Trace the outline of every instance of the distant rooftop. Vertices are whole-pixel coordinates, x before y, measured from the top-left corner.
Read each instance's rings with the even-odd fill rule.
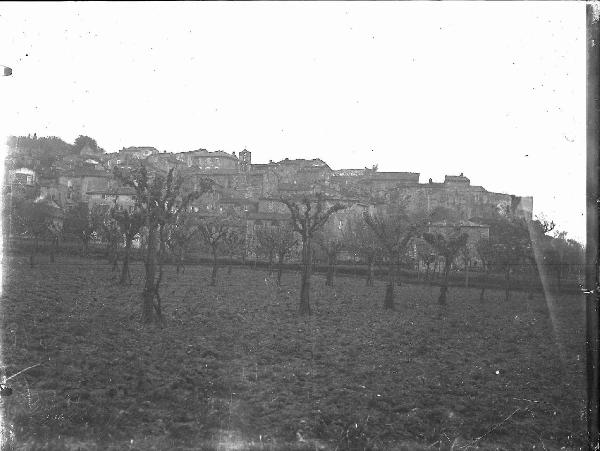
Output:
[[[238,158],[233,154],[228,153],[221,150],[215,151],[209,151],[205,149],[198,149],[190,151],[182,152],[178,152],[177,155],[188,155],[204,157],[224,157],[233,159],[237,160]]]
[[[158,151],[156,148],[149,146],[132,146],[130,147],[124,148],[118,151],[121,152],[138,152],[149,151],[153,153],[158,153]]]

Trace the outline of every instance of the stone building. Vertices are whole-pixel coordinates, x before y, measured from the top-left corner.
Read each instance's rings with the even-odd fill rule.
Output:
[[[134,209],[136,201],[136,193],[133,188],[126,186],[118,186],[114,185],[106,189],[93,189],[87,192],[87,201],[89,209],[100,206],[107,210],[113,206],[115,206],[119,209],[123,209],[132,212]]]
[[[216,170],[223,169],[238,170],[238,159],[235,155],[235,151],[232,155],[222,151],[211,152],[204,149],[199,149],[193,151],[177,153],[175,154],[175,158],[185,163],[189,167],[194,167],[205,170]]]
[[[173,154],[159,151],[153,147],[128,147],[114,153],[102,155],[85,148],[77,155],[66,155],[57,161],[49,175],[34,182],[45,196],[65,211],[80,202],[87,202],[89,206],[118,204],[122,208],[132,208],[135,203],[133,190],[118,185],[111,172],[114,167],[133,168],[143,163],[150,173],[157,172],[164,174],[172,167],[184,178],[184,191],[197,190],[203,179],[211,179],[215,184],[214,191],[194,201],[190,208],[205,215],[221,214],[230,211],[246,218],[248,239],[252,238],[254,228],[263,225],[280,225],[289,222],[290,214],[281,198],[299,198],[317,193],[323,194],[331,201],[343,202],[348,208],[335,214],[325,226],[330,233],[340,236],[348,220],[366,210],[383,211],[408,199],[408,210],[431,213],[441,206],[456,213],[458,225],[468,233],[472,242],[489,232],[484,220],[499,211],[532,219],[533,198],[490,192],[480,186],[474,186],[465,175],[446,175],[442,183],[421,183],[419,172],[380,172],[376,167],[360,169],[333,169],[322,159],[284,159],[277,162],[252,163],[252,152],[244,148],[239,154],[201,149]],[[26,184],[32,174],[23,172],[20,176]],[[435,227],[453,227],[457,224],[443,226],[436,222]]]

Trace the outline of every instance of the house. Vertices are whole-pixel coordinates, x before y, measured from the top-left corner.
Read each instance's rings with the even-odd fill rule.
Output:
[[[37,181],[37,175],[36,171],[27,167],[22,167],[15,169],[9,169],[9,182],[11,185],[16,184],[27,186],[34,186]]]
[[[87,195],[88,207],[91,209],[98,206],[108,209],[115,205],[117,209],[126,210],[130,212],[134,210],[136,203],[136,192],[132,187],[126,186],[116,186],[105,189],[92,189],[85,194]]]
[[[88,192],[97,191],[108,190],[112,177],[109,172],[102,170],[79,168],[66,171],[58,176],[58,185],[60,185],[60,189],[64,194],[65,204],[72,204],[83,201],[87,203],[88,197]]]
[[[238,170],[238,159],[234,152],[231,154],[221,151],[212,152],[205,149],[200,149],[192,151],[176,153],[174,157],[185,163],[189,167],[196,167],[205,170],[214,170],[221,169]]]
[[[119,154],[124,158],[129,158],[141,160],[145,159],[152,155],[159,153],[159,152],[156,148],[148,146],[131,146],[133,147],[124,148],[119,150]]]

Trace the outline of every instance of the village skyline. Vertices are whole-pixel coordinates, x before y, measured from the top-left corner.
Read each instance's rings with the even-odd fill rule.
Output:
[[[0,36],[10,43],[2,63],[13,68],[13,75],[2,80],[0,92],[7,106],[0,114],[3,135],[57,135],[68,141],[81,134],[94,137],[105,149],[116,150],[126,146],[147,145],[171,152],[201,148],[230,152],[250,149],[257,163],[286,158],[321,158],[334,169],[378,166],[381,171],[419,171],[422,180],[442,180],[446,174],[467,174],[473,183],[494,191],[535,197],[535,212],[553,219],[572,239],[585,240],[585,5],[562,3],[540,8],[533,4],[466,5],[459,2],[437,9],[425,4],[325,4],[180,5],[177,9],[161,3],[143,8],[132,6],[118,8],[119,15],[100,5],[53,4],[53,23],[47,23],[44,5],[7,4],[2,6]],[[500,24],[504,19],[512,23],[510,36]]]

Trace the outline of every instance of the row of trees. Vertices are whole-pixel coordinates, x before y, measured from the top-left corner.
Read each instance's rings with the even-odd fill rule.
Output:
[[[394,294],[401,264],[408,260],[409,248],[416,248],[418,257],[428,269],[433,262],[442,262],[439,303],[444,305],[447,300],[449,275],[457,260],[462,257],[466,269],[467,283],[471,260],[475,257],[482,263],[484,275],[487,279],[492,271],[503,271],[505,276],[506,300],[510,297],[510,277],[513,272],[523,272],[523,268],[535,268],[535,274],[530,275],[529,283],[532,288],[531,295],[537,285],[536,281],[539,277],[537,271],[541,266],[554,268],[560,286],[562,272],[567,268],[578,267],[583,261],[583,247],[574,240],[567,240],[564,233],[555,232],[553,236],[554,224],[543,219],[528,221],[501,211],[487,221],[490,226],[490,238],[482,239],[475,243],[468,243],[468,237],[458,226],[447,233],[429,232],[431,222],[443,219],[443,211],[437,210],[432,214],[416,213],[410,214],[406,208],[408,199],[382,213],[366,212],[349,220],[341,236],[328,234],[321,229],[331,214],[346,208],[340,204],[331,205],[327,210],[325,199],[318,196],[294,202],[282,198],[291,213],[293,229],[300,234],[303,247],[302,258],[303,268],[301,286],[300,313],[310,313],[307,296],[312,258],[311,243],[315,241],[328,263],[326,283],[332,285],[337,254],[343,249],[357,256],[367,265],[367,286],[373,286],[375,264],[387,264],[387,282],[383,306],[387,309],[395,308]],[[484,282],[480,297],[484,300],[485,286]]]
[[[162,318],[159,288],[163,277],[163,266],[169,257],[175,260],[178,272],[184,268],[185,255],[192,244],[200,243],[212,254],[213,266],[211,284],[216,282],[219,255],[228,254],[230,263],[235,255],[245,258],[247,249],[252,247],[258,256],[266,258],[271,274],[275,258],[279,264],[277,283],[281,283],[282,263],[297,247],[301,248],[302,263],[299,312],[310,315],[310,282],[314,253],[319,254],[328,264],[326,283],[332,286],[339,253],[344,250],[358,257],[367,267],[366,284],[373,286],[375,265],[387,265],[387,281],[383,305],[387,309],[395,308],[395,287],[399,279],[399,268],[406,259],[409,247],[417,248],[417,256],[428,268],[436,260],[443,263],[439,302],[446,304],[449,274],[457,258],[468,254],[467,237],[458,230],[445,234],[427,232],[432,217],[424,214],[409,214],[404,202],[383,213],[365,212],[349,219],[341,233],[330,233],[325,226],[331,216],[347,207],[339,203],[331,203],[322,195],[307,196],[300,199],[281,199],[291,213],[291,219],[286,226],[262,226],[255,228],[254,243],[247,243],[244,219],[233,214],[199,215],[188,208],[193,200],[212,190],[212,182],[207,180],[191,193],[182,193],[182,180],[171,171],[166,175],[150,175],[143,166],[136,170],[115,170],[115,176],[122,184],[135,188],[137,203],[133,211],[119,210],[116,205],[107,211],[98,209],[89,210],[84,205],[67,213],[63,230],[57,230],[56,221],[49,219],[38,203],[22,203],[19,207],[19,222],[24,230],[34,238],[36,251],[40,239],[47,238],[54,246],[62,232],[80,237],[83,254],[87,253],[88,244],[95,235],[107,244],[107,254],[116,269],[120,254],[123,260],[120,283],[130,283],[129,264],[132,244],[137,237],[143,240],[145,271],[142,317],[147,322]],[[504,268],[507,281],[516,262],[533,262],[552,257],[566,259],[582,249],[561,235],[549,237],[554,225],[546,221],[526,222],[504,214],[490,220],[490,239],[480,241],[473,247],[487,275],[495,268]],[[480,294],[483,300],[485,287]]]
[[[95,139],[85,135],[80,135],[75,139],[73,144],[69,144],[62,139],[54,136],[43,137],[39,137],[34,133],[33,135],[23,136],[10,136],[7,140],[7,144],[12,151],[24,153],[36,152],[36,155],[60,156],[79,153],[87,144],[92,150],[104,153],[104,150],[97,143]]]

